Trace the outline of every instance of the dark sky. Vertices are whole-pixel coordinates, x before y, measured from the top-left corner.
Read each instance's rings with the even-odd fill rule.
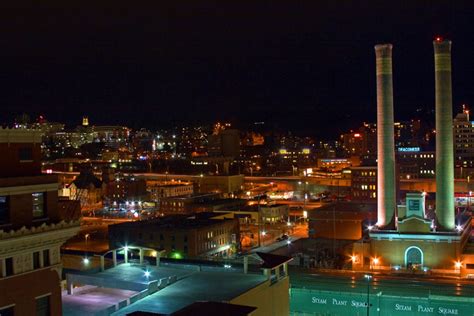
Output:
[[[375,121],[375,77],[374,44],[382,42],[394,43],[395,119],[406,119],[434,109],[434,80],[432,40],[437,33],[453,40],[453,74],[454,108],[459,109],[461,103],[474,104],[474,5],[469,1],[332,1],[288,1],[283,2],[240,1],[233,3],[226,1],[189,1],[176,6],[160,4],[148,5],[141,2],[106,2],[110,5],[83,2],[75,6],[70,2],[31,7],[0,8],[0,122],[8,122],[18,113],[45,114],[47,118],[76,124],[85,113],[93,124],[122,124],[134,127],[146,126],[154,129],[197,122],[212,122],[218,119],[230,120],[241,126],[253,121],[262,120],[278,127],[328,137],[366,121]]]

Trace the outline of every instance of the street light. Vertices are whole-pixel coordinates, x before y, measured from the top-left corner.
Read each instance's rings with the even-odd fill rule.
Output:
[[[84,235],[85,241],[86,246],[87,246],[88,240],[90,236],[90,235],[91,234],[87,233]]]
[[[367,316],[369,316],[370,308],[370,280],[372,279],[372,275],[368,274],[365,274],[364,276],[367,281]]]

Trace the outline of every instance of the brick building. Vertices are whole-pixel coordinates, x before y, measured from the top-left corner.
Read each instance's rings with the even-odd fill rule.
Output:
[[[216,214],[210,213],[202,213],[193,215],[176,215],[168,216],[155,220],[127,222],[109,226],[109,244],[111,248],[123,247],[125,245],[133,245],[146,247],[154,249],[165,250],[165,255],[172,258],[190,258],[216,256],[226,256],[237,249],[239,240],[239,223],[238,219],[215,219]]]
[[[56,176],[41,175],[40,148],[41,138],[37,131],[14,129],[0,129],[0,149],[2,153],[0,168],[0,315],[61,315],[61,291],[60,287],[61,275],[60,246],[79,231],[80,204],[75,201],[65,201],[58,205],[58,185]]]

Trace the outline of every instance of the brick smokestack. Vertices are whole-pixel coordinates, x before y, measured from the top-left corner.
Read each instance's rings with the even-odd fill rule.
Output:
[[[394,228],[394,216],[396,205],[395,157],[394,136],[393,92],[392,65],[392,44],[380,44],[375,46],[376,62],[377,96],[377,152],[378,158],[377,162],[378,172],[377,200],[378,216],[377,226],[382,229],[385,228]]]
[[[451,64],[451,41],[437,38],[433,43],[434,49],[435,71],[435,95],[436,125],[436,215],[441,230],[453,230],[455,226],[454,197],[454,175],[453,130],[452,99]]]

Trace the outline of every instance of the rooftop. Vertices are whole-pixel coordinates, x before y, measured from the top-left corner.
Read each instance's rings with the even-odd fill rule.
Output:
[[[234,219],[215,219],[211,218],[218,215],[218,214],[206,212],[202,214],[198,213],[191,215],[171,215],[156,219],[121,223],[109,226],[113,228],[122,228],[126,227],[130,228],[135,227],[161,229],[183,229],[203,227],[210,226],[218,224],[223,223],[223,221],[231,221]]]
[[[183,278],[161,290],[152,294],[137,302],[111,315],[126,315],[134,311],[156,312],[168,314],[179,310],[191,304],[196,301],[229,301],[262,283],[268,281],[264,275],[220,272],[196,272]]]
[[[73,290],[73,295],[63,294],[63,307],[64,315],[82,315],[98,313],[111,308],[115,312],[111,315],[125,315],[135,312],[146,312],[164,314],[174,313],[198,301],[226,302],[269,280],[262,274],[243,274],[240,270],[194,265],[184,262],[180,264],[171,264],[167,266],[140,266],[129,264],[122,264],[102,272],[92,273],[79,273],[68,274],[68,279],[75,284],[86,284],[88,285]],[[124,306],[130,304],[119,311],[114,310],[116,305]],[[154,287],[156,292],[149,290]]]

